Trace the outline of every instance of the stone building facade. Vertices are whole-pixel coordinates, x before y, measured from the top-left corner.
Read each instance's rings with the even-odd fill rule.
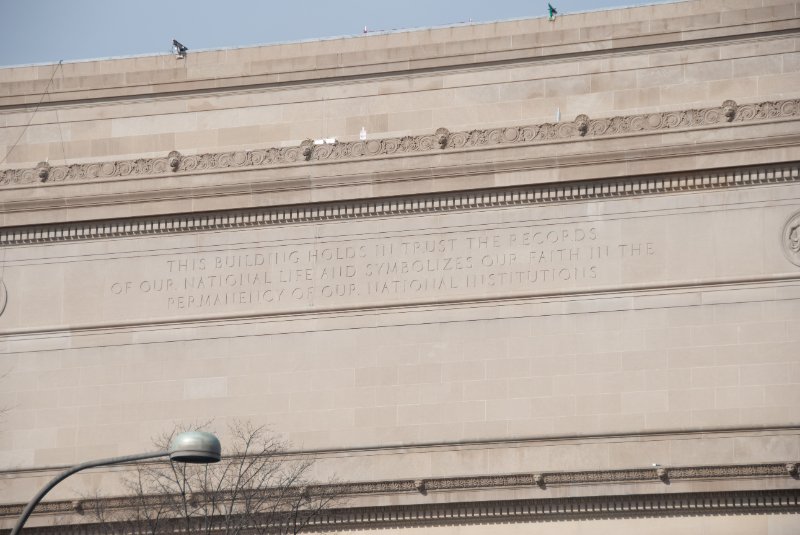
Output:
[[[800,532],[800,439],[800,6],[788,0],[696,0],[582,14],[238,49],[0,69],[0,291],[0,405],[7,408],[0,426],[0,526],[9,528],[28,498],[59,468],[88,459],[149,450],[152,437],[185,421],[242,419],[269,424],[302,451],[315,451],[317,476],[347,481],[348,503],[318,526],[335,532],[434,533],[708,533],[787,534]],[[74,501],[95,488],[118,490],[119,468],[88,472],[57,488],[29,522],[41,533],[68,532],[85,521]]]

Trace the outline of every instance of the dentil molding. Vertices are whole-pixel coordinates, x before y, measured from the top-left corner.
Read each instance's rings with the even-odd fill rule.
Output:
[[[263,227],[296,223],[431,213],[522,205],[537,205],[586,200],[599,200],[644,195],[695,191],[781,183],[795,183],[800,181],[800,162],[711,170],[656,176],[629,177],[610,179],[451,192],[286,206],[254,208],[109,220],[75,222],[0,228],[0,246],[136,236],[254,227]],[[800,223],[799,216],[786,226],[784,241],[790,248],[788,254],[796,256],[800,263],[800,252],[795,250]]]

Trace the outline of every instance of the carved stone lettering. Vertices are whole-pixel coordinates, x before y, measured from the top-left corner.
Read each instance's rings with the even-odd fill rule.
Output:
[[[555,226],[507,228],[483,231],[442,233],[356,240],[286,244],[177,255],[148,261],[147,277],[114,280],[106,287],[109,299],[147,300],[150,307],[167,313],[186,312],[226,312],[244,308],[259,311],[356,306],[375,306],[408,302],[512,296],[519,294],[559,292],[590,286],[615,283],[622,263],[645,264],[657,255],[657,245],[647,241],[627,242],[603,233],[601,226],[589,224],[571,224]]]

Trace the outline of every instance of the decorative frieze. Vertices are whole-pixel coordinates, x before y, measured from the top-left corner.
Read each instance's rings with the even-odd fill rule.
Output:
[[[248,168],[265,168],[314,162],[330,162],[449,150],[466,150],[511,145],[526,145],[576,139],[631,135],[649,132],[717,126],[727,124],[800,117],[800,98],[739,105],[730,99],[715,107],[641,114],[594,119],[582,114],[573,121],[454,132],[441,127],[432,134],[320,144],[307,139],[298,146],[188,155],[173,151],[164,157],[53,166],[41,161],[34,169],[11,169],[0,171],[0,186],[22,185],[43,182],[74,182],[121,178]]]
[[[640,195],[681,192],[800,181],[800,164],[792,163],[745,168],[714,170],[672,175],[635,177],[602,180],[429,194],[397,198],[393,197],[302,205],[296,205],[113,220],[44,225],[0,229],[0,245],[11,245],[186,232],[281,225],[302,222],[324,221],[489,208],[518,205],[535,205],[584,200],[618,198]],[[800,220],[799,215],[787,224],[784,240],[788,257],[800,261],[800,249],[795,248]]]

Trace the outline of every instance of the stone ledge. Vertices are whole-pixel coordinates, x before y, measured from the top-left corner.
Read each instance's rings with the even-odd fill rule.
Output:
[[[309,532],[349,529],[354,530],[469,525],[482,524],[530,523],[584,520],[673,517],[797,513],[800,506],[800,493],[796,490],[764,490],[756,491],[708,492],[675,494],[667,497],[661,494],[637,494],[626,496],[602,496],[583,498],[561,498],[555,499],[488,501],[478,503],[462,502],[435,504],[396,506],[335,508],[327,511],[316,519],[308,528]],[[85,535],[96,532],[93,524],[82,523],[77,525],[52,527],[28,527],[25,532],[39,535]],[[73,519],[78,522],[80,517],[73,511]]]
[[[339,508],[328,510],[307,528],[310,532],[347,529],[353,530],[468,525],[482,524],[533,523],[561,521],[673,517],[797,513],[800,500],[797,490],[771,490],[767,491],[711,492],[675,494],[667,499],[661,494],[639,494],[628,496],[601,496],[586,498],[561,498],[557,499],[492,501],[477,503],[459,502],[447,504]],[[28,527],[25,532],[39,535],[85,535],[97,532],[94,524],[89,524],[74,511],[71,518],[77,524],[54,527]]]
[[[798,478],[798,461],[774,463],[737,465],[663,467],[616,470],[510,474],[464,477],[454,477],[342,483],[327,485],[312,485],[294,490],[313,494],[331,494],[349,497],[364,495],[423,494],[440,491],[451,491],[473,489],[489,489],[529,487],[537,487],[544,491],[550,487],[642,482],[659,482],[666,485],[683,480],[702,480],[748,478]],[[115,497],[111,498],[90,499],[82,501],[82,508],[91,510],[103,508],[119,509],[129,507],[140,498]],[[37,514],[67,514],[75,512],[75,500],[45,502],[37,507]],[[0,517],[19,516],[25,504],[0,504]],[[659,494],[660,501],[683,500],[680,494],[667,496]],[[160,496],[149,496],[148,501],[153,504],[160,503]],[[800,490],[796,490],[794,505],[798,505]],[[759,505],[769,505],[769,500],[761,499]],[[616,495],[615,502],[626,498]],[[532,503],[541,503],[545,500],[533,500]]]

